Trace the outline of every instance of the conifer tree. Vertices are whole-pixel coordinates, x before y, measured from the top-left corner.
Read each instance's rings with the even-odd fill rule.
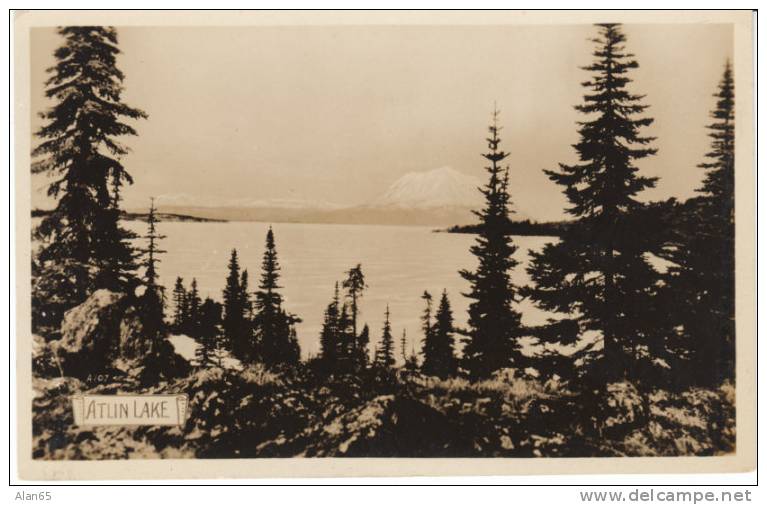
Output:
[[[182,331],[185,323],[185,316],[187,311],[186,306],[186,290],[183,283],[183,279],[181,277],[177,277],[174,287],[173,294],[174,314],[173,325],[176,331]]]
[[[488,183],[480,190],[485,198],[485,207],[480,211],[474,211],[480,220],[479,233],[475,244],[471,248],[471,253],[478,258],[477,271],[462,270],[460,275],[470,283],[471,289],[465,296],[471,299],[466,342],[463,353],[463,365],[472,378],[482,378],[490,375],[498,369],[518,364],[520,355],[518,341],[521,315],[512,307],[518,289],[511,283],[510,272],[518,263],[512,257],[516,249],[508,232],[510,199],[508,191],[509,167],[503,168],[500,163],[509,155],[498,147],[500,143],[498,119],[499,112],[495,109],[487,140],[490,152],[482,154],[491,164],[485,168],[489,175]]]
[[[360,312],[358,303],[363,294],[363,292],[367,287],[363,273],[361,268],[361,264],[357,264],[354,268],[350,269],[347,273],[347,277],[343,282],[343,286],[347,291],[347,296],[350,300],[351,317],[352,331],[355,338],[357,337],[357,320]]]
[[[422,328],[424,335],[424,342],[428,341],[432,331],[432,303],[433,299],[431,294],[425,290],[421,297],[425,301],[426,305],[423,314],[421,318],[422,324]]]
[[[402,335],[400,340],[401,354],[403,361],[404,365],[407,361],[408,357],[407,352],[407,342],[406,329],[403,328],[403,330]]]
[[[93,247],[103,251],[114,251],[106,258],[95,259],[90,263],[95,274],[94,286],[104,288],[118,292],[133,293],[140,282],[136,275],[137,263],[143,252],[131,245],[135,238],[139,238],[137,234],[120,226],[119,221],[122,214],[120,207],[122,182],[119,178],[113,178],[112,183],[112,196],[110,208],[99,216],[95,218],[92,233],[93,240],[97,242]]]
[[[240,281],[240,296],[243,306],[244,317],[246,321],[246,323],[252,318],[253,306],[249,289],[249,277],[247,269],[244,269],[241,274]]]
[[[158,241],[167,237],[158,233],[156,227],[158,221],[156,215],[156,209],[154,205],[154,200],[152,197],[147,220],[148,231],[146,235],[141,238],[147,239],[147,247],[139,250],[143,256],[140,266],[144,268],[144,277],[143,282],[148,291],[152,291],[156,292],[159,288],[157,282],[157,265],[159,262],[157,255],[167,252],[158,248]]]
[[[196,278],[193,278],[190,287],[190,289],[187,295],[187,303],[188,313],[186,318],[187,322],[186,329],[190,336],[195,337],[199,335],[201,299],[199,295]]]
[[[454,353],[454,332],[452,312],[446,290],[442,293],[434,324],[431,328],[424,342],[423,353],[424,358],[420,370],[427,375],[433,375],[444,379],[456,372],[456,361]]]
[[[596,61],[583,69],[591,73],[591,78],[582,84],[587,90],[583,104],[575,108],[588,118],[578,124],[579,141],[574,146],[580,162],[572,165],[560,164],[559,171],[545,170],[551,180],[562,186],[571,206],[566,211],[577,219],[565,231],[559,242],[546,245],[541,252],[531,252],[532,259],[527,270],[535,284],[526,293],[544,310],[562,313],[564,318],[537,329],[537,335],[542,341],[565,345],[574,344],[585,332],[598,332],[602,337],[603,349],[596,377],[601,384],[626,377],[640,353],[659,352],[663,345],[657,339],[657,300],[653,297],[657,275],[646,259],[653,233],[643,233],[639,218],[642,207],[635,197],[644,190],[654,186],[657,179],[640,176],[634,162],[654,154],[656,150],[647,146],[654,138],[640,135],[641,129],[654,121],[642,114],[648,106],[641,104],[643,97],[627,90],[629,71],[638,68],[636,60],[624,47],[625,37],[618,24],[600,24],[594,54]]]
[[[228,274],[223,295],[223,328],[224,338],[227,343],[227,347],[232,350],[234,356],[240,359],[245,358],[251,345],[250,336],[247,331],[245,316],[245,295],[241,282],[242,281],[238,258],[236,249],[232,249],[228,267]]]
[[[324,315],[323,325],[320,337],[321,355],[321,359],[328,364],[336,365],[339,347],[338,336],[338,324],[340,309],[339,285],[336,281],[333,299],[326,309]]]
[[[279,291],[280,268],[272,229],[270,226],[266,238],[266,249],[263,256],[261,277],[259,285],[259,290],[256,294],[254,321],[254,335],[257,346],[253,355],[248,354],[249,359],[259,358],[269,366],[296,363],[300,357],[300,348],[296,354],[298,343],[291,340],[292,328],[294,324],[300,322],[300,318],[285,311],[282,307],[283,298]]]
[[[357,355],[357,363],[360,368],[367,368],[369,359],[368,348],[370,340],[369,332],[370,334],[369,326],[365,323],[357,339],[356,351]]]
[[[386,369],[390,369],[395,365],[394,352],[394,343],[390,321],[390,312],[387,304],[385,315],[385,320],[383,328],[382,337],[378,347],[376,350],[375,363],[379,368]]]
[[[690,376],[695,384],[706,386],[717,385],[726,379],[734,379],[735,328],[734,323],[735,302],[734,283],[734,88],[731,65],[727,63],[716,95],[716,105],[711,114],[714,122],[708,126],[711,148],[706,155],[710,160],[698,166],[706,171],[699,197],[690,199],[684,206],[683,223],[679,226],[680,232],[665,257],[675,264],[666,272],[672,303],[679,308],[673,312],[680,315],[680,334],[677,339],[675,349],[683,369],[679,375]]]
[[[167,252],[159,248],[158,241],[167,237],[158,233],[156,226],[157,221],[154,200],[152,198],[147,221],[148,230],[146,235],[142,237],[147,241],[147,248],[140,249],[142,256],[140,266],[145,270],[142,280],[145,290],[141,297],[141,316],[147,335],[151,338],[158,338],[165,334],[164,309],[165,300],[163,287],[157,283],[157,266],[159,262],[158,255]]]
[[[123,120],[145,118],[145,113],[121,102],[123,74],[116,66],[117,32],[112,26],[68,26],[57,29],[65,43],[55,51],[56,64],[47,71],[52,75],[46,82],[45,95],[57,103],[41,116],[48,122],[35,133],[41,142],[33,151],[32,174],[45,174],[53,178],[47,194],[56,199],[56,207],[33,232],[42,245],[36,255],[33,284],[33,321],[55,326],[60,322],[64,311],[80,303],[95,289],[106,288],[131,294],[136,284],[129,235],[119,224],[119,186],[133,182],[120,160],[129,150],[116,140],[120,136],[137,134],[135,130]],[[123,271],[114,273],[115,265]]]

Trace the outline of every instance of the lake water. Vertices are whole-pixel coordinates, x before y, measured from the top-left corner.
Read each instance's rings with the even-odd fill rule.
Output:
[[[429,290],[437,302],[442,289],[447,289],[457,325],[465,325],[469,300],[460,294],[468,290],[468,284],[457,272],[463,268],[473,269],[477,263],[468,250],[475,240],[474,235],[437,233],[428,227],[343,225],[277,223],[272,225],[281,268],[281,284],[287,310],[300,316],[304,321],[296,326],[303,357],[319,353],[319,337],[324,310],[332,298],[334,283],[343,279],[347,270],[360,262],[369,286],[360,303],[361,313],[359,326],[366,322],[371,327],[371,350],[380,338],[386,304],[389,308],[399,356],[399,340],[404,329],[407,333],[408,347],[421,348],[420,318],[425,303],[420,298],[424,290]],[[241,266],[249,270],[251,289],[256,290],[268,224],[252,222],[203,223],[180,222],[160,222],[157,229],[167,237],[160,244],[164,250],[158,270],[161,282],[171,295],[176,276],[182,277],[187,288],[193,277],[197,279],[200,294],[221,301],[231,249],[237,249]],[[523,284],[529,280],[524,270],[531,249],[539,250],[552,237],[513,237],[519,248],[515,256],[520,263],[512,276],[514,283]],[[546,315],[524,300],[517,308],[523,313],[523,323],[532,324],[544,321]],[[125,227],[145,234],[146,223],[131,221]]]

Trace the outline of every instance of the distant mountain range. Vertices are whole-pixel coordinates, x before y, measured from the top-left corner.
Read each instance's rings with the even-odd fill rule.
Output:
[[[225,220],[220,219],[199,217],[174,213],[162,212],[157,212],[156,215],[157,220],[161,221],[194,222],[224,222]],[[148,212],[134,212],[122,211],[122,219],[132,221],[148,221]],[[32,209],[31,214],[31,218],[40,218],[51,214],[52,210],[48,209]]]
[[[314,223],[414,225],[444,226],[473,224],[477,220],[470,210],[482,207],[483,198],[478,189],[482,184],[480,180],[449,167],[443,167],[428,171],[407,173],[392,183],[388,189],[379,197],[366,204],[345,206],[323,201],[311,201],[295,199],[251,200],[235,200],[224,204],[209,200],[205,201],[184,195],[166,195],[156,198],[159,211],[196,218],[232,221],[290,222]]]

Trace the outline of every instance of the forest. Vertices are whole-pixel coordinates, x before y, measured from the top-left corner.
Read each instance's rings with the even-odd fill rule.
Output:
[[[37,131],[31,172],[51,177],[47,194],[57,202],[53,211],[40,213],[32,236],[33,458],[46,459],[313,457],[561,457],[713,455],[735,451],[734,79],[730,61],[722,62],[721,82],[711,84],[710,150],[700,154],[703,182],[692,199],[644,202],[640,195],[659,181],[641,174],[636,162],[655,156],[654,138],[642,133],[652,122],[644,96],[631,91],[632,73],[638,66],[619,23],[594,26],[594,48],[583,86],[574,162],[544,170],[568,199],[565,223],[513,223],[509,167],[514,155],[503,150],[501,115],[495,109],[486,131],[484,205],[475,210],[477,224],[466,231],[477,234],[471,247],[475,269],[455,268],[471,288],[459,295],[423,290],[420,348],[407,348],[405,335],[395,335],[388,307],[382,328],[370,328],[359,307],[368,288],[364,264],[352,264],[329,291],[317,356],[303,356],[295,333],[302,315],[290,312],[282,293],[279,238],[270,227],[265,236],[260,272],[243,269],[238,251],[232,248],[220,298],[201,297],[193,271],[167,292],[158,280],[163,253],[162,216],[150,202],[143,236],[125,229],[120,195],[133,180],[124,164],[130,151],[117,139],[138,134],[135,126],[150,115],[122,101],[124,75],[117,66],[118,31],[106,26],[68,26],[57,29],[62,41],[45,85],[53,106],[42,114],[45,124]],[[84,392],[100,394],[139,393],[187,393],[191,414],[184,426],[74,426],[69,396]],[[531,282],[517,286],[510,275],[516,268],[514,234],[555,235],[525,266]],[[543,325],[525,326],[517,304],[524,298],[552,315]],[[188,335],[198,344],[191,362],[176,354],[169,335]],[[455,324],[450,296],[466,296],[470,301],[466,326]],[[520,345],[523,337],[536,339],[534,353]],[[662,270],[653,266],[656,258],[671,266]]]

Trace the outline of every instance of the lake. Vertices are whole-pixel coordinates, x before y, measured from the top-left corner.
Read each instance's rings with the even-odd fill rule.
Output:
[[[468,284],[457,272],[463,268],[474,268],[477,262],[469,250],[475,239],[474,235],[437,233],[430,227],[277,223],[272,225],[281,268],[281,284],[287,310],[300,316],[304,321],[296,326],[303,358],[318,354],[323,312],[333,296],[334,282],[343,280],[348,269],[361,262],[368,286],[360,303],[361,313],[359,327],[368,322],[371,330],[371,350],[380,338],[385,308],[388,303],[399,358],[399,343],[403,330],[407,332],[408,352],[413,345],[419,351],[422,337],[419,320],[425,305],[420,295],[428,289],[435,298],[435,308],[442,289],[447,289],[457,325],[465,325],[469,300],[460,294],[468,290]],[[231,248],[237,249],[241,267],[249,270],[251,291],[257,288],[268,223],[255,222],[160,222],[157,230],[166,236],[159,246],[168,252],[162,255],[158,270],[160,281],[166,288],[170,297],[177,276],[183,277],[187,289],[193,277],[197,279],[199,293],[221,302]],[[529,249],[539,250],[553,237],[513,237],[518,249],[514,257],[521,263],[512,274],[513,281],[519,285],[529,281],[524,269],[529,257]],[[538,310],[527,300],[518,305],[526,325],[545,321],[546,313]],[[143,235],[147,229],[144,222],[132,221],[124,224],[128,228]]]

